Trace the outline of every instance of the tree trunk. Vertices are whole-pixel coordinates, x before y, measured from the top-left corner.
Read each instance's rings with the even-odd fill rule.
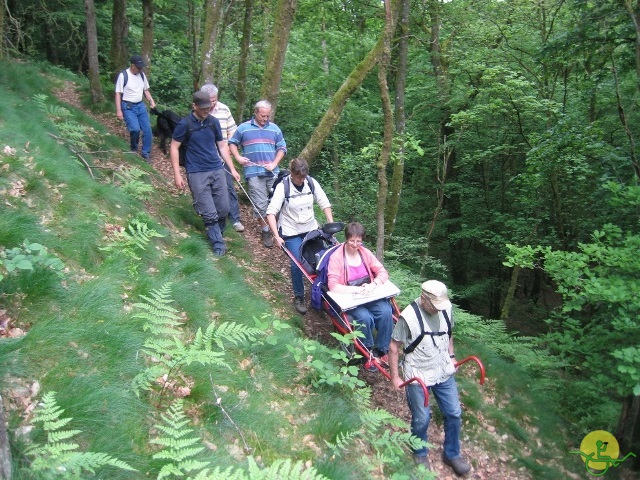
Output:
[[[396,135],[400,140],[397,145],[396,156],[394,160],[392,176],[385,217],[385,249],[388,247],[394,228],[398,212],[403,182],[405,153],[404,144],[404,136],[406,131],[405,100],[408,48],[409,22],[410,0],[401,0],[399,21],[396,33],[398,38],[396,59],[395,94],[395,127]]]
[[[7,425],[4,412],[2,396],[0,394],[0,480],[10,480],[12,477],[11,457],[10,446],[7,430]],[[3,6],[4,8],[4,1]]]
[[[623,406],[615,437],[619,441],[622,457],[630,451],[637,455],[633,461],[636,469],[640,468],[640,397],[629,395],[623,401]]]
[[[147,65],[145,72],[147,77],[151,77],[151,72],[152,66],[151,62],[153,50],[154,34],[153,0],[142,0],[143,24],[143,33],[141,51],[140,55],[144,58]]]
[[[113,6],[111,36],[110,63],[112,78],[115,81],[117,74],[124,68],[129,66],[128,51],[127,47],[128,31],[129,27],[126,15],[126,0],[114,0]]]
[[[640,0],[624,0],[625,7],[631,18],[634,25],[635,34],[635,58],[636,80],[636,85],[639,92],[640,90]]]
[[[297,0],[278,0],[275,15],[275,19],[266,58],[264,75],[260,94],[260,98],[270,101],[272,105],[272,118],[275,117],[280,86],[288,41],[295,16],[297,7]]]
[[[215,71],[215,55],[216,45],[222,13],[223,0],[207,0],[206,6],[204,32],[200,58],[201,56],[201,72],[199,82],[200,85],[207,83],[214,83]]]
[[[391,0],[385,0],[385,26],[383,38],[383,46],[378,63],[378,77],[384,120],[382,147],[376,164],[378,183],[376,216],[377,225],[376,255],[379,260],[383,260],[385,240],[385,214],[388,191],[388,182],[386,170],[391,154],[394,132],[394,125],[393,112],[388,87],[387,72],[391,56],[391,38],[395,29],[395,13],[392,9]]]
[[[4,50],[5,52],[4,43],[4,16],[5,12],[6,4],[5,0],[2,0],[0,4],[0,60],[4,60]]]
[[[351,72],[334,95],[328,108],[320,122],[312,134],[299,156],[307,161],[310,166],[319,153],[330,134],[337,123],[346,104],[349,98],[360,86],[366,77],[375,66],[384,45],[384,30],[378,41],[365,57]]]
[[[188,7],[188,32],[191,60],[191,69],[193,84],[192,91],[196,91],[198,88],[201,69],[201,62],[199,62],[200,40],[201,23],[199,11],[194,0],[189,0]]]
[[[245,117],[245,109],[249,113],[246,108],[247,98],[247,69],[249,57],[251,38],[252,21],[253,17],[254,0],[245,0],[245,12],[242,33],[240,56],[238,66],[238,71],[236,85],[236,105],[235,118],[240,124]]]
[[[104,96],[100,79],[98,56],[97,21],[94,0],[84,0],[87,37],[87,43],[88,75],[90,83],[90,87],[91,99],[93,104],[101,104],[104,100]]]

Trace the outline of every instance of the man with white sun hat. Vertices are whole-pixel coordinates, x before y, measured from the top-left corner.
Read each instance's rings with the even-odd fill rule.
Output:
[[[461,409],[456,382],[453,375],[456,371],[454,347],[452,334],[453,324],[452,305],[449,299],[446,285],[436,280],[428,280],[422,284],[421,296],[403,310],[393,332],[389,352],[389,359],[391,379],[394,389],[399,389],[403,382],[414,377],[421,379],[435,398],[444,418],[444,427],[443,462],[452,467],[456,474],[461,476],[470,472],[470,465],[462,458],[460,449]],[[424,407],[425,400],[422,388],[419,384],[414,382],[406,386],[407,401],[411,412],[411,433],[423,441],[427,442],[427,431],[430,421],[430,406]],[[428,450],[425,446],[413,451],[415,464],[422,464],[429,470]],[[399,374],[398,360],[401,349],[404,354],[403,375],[404,381]]]

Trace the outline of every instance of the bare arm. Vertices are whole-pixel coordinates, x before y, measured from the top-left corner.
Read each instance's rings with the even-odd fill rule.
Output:
[[[179,160],[179,148],[182,143],[172,139],[170,147],[170,155],[174,176],[174,181],[175,185],[179,190],[183,190],[185,188],[185,184],[180,171]]]

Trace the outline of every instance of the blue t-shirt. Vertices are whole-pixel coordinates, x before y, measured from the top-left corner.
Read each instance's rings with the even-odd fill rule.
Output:
[[[193,112],[189,116],[191,120],[191,131],[186,148],[185,159],[185,168],[187,173],[193,173],[211,171],[223,168],[223,162],[220,157],[218,152],[216,142],[224,140],[219,121],[214,117],[209,115],[203,120],[198,119]],[[183,118],[179,124],[175,128],[172,138],[181,143],[186,139],[188,126],[187,119]]]

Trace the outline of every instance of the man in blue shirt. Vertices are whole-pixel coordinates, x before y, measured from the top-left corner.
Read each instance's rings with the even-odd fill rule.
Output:
[[[229,142],[229,149],[239,164],[243,166],[244,173],[249,189],[249,196],[256,210],[255,215],[260,218],[263,245],[268,248],[273,248],[273,239],[266,221],[266,211],[269,201],[269,193],[279,171],[278,164],[287,152],[286,143],[281,130],[276,124],[270,121],[272,106],[267,100],[261,100],[254,105],[254,117],[250,120],[241,124],[236,130]],[[240,153],[238,147],[242,147],[242,156]]]
[[[240,177],[234,166],[227,144],[222,134],[219,121],[209,114],[212,106],[209,96],[206,92],[199,91],[193,94],[193,112],[176,126],[171,142],[170,153],[176,187],[181,191],[186,187],[180,171],[179,159],[181,143],[186,143],[185,158],[185,167],[188,184],[192,194],[194,209],[202,218],[215,256],[223,256],[226,251],[223,235],[227,216],[229,212],[229,204],[223,159],[234,178],[239,181]]]

